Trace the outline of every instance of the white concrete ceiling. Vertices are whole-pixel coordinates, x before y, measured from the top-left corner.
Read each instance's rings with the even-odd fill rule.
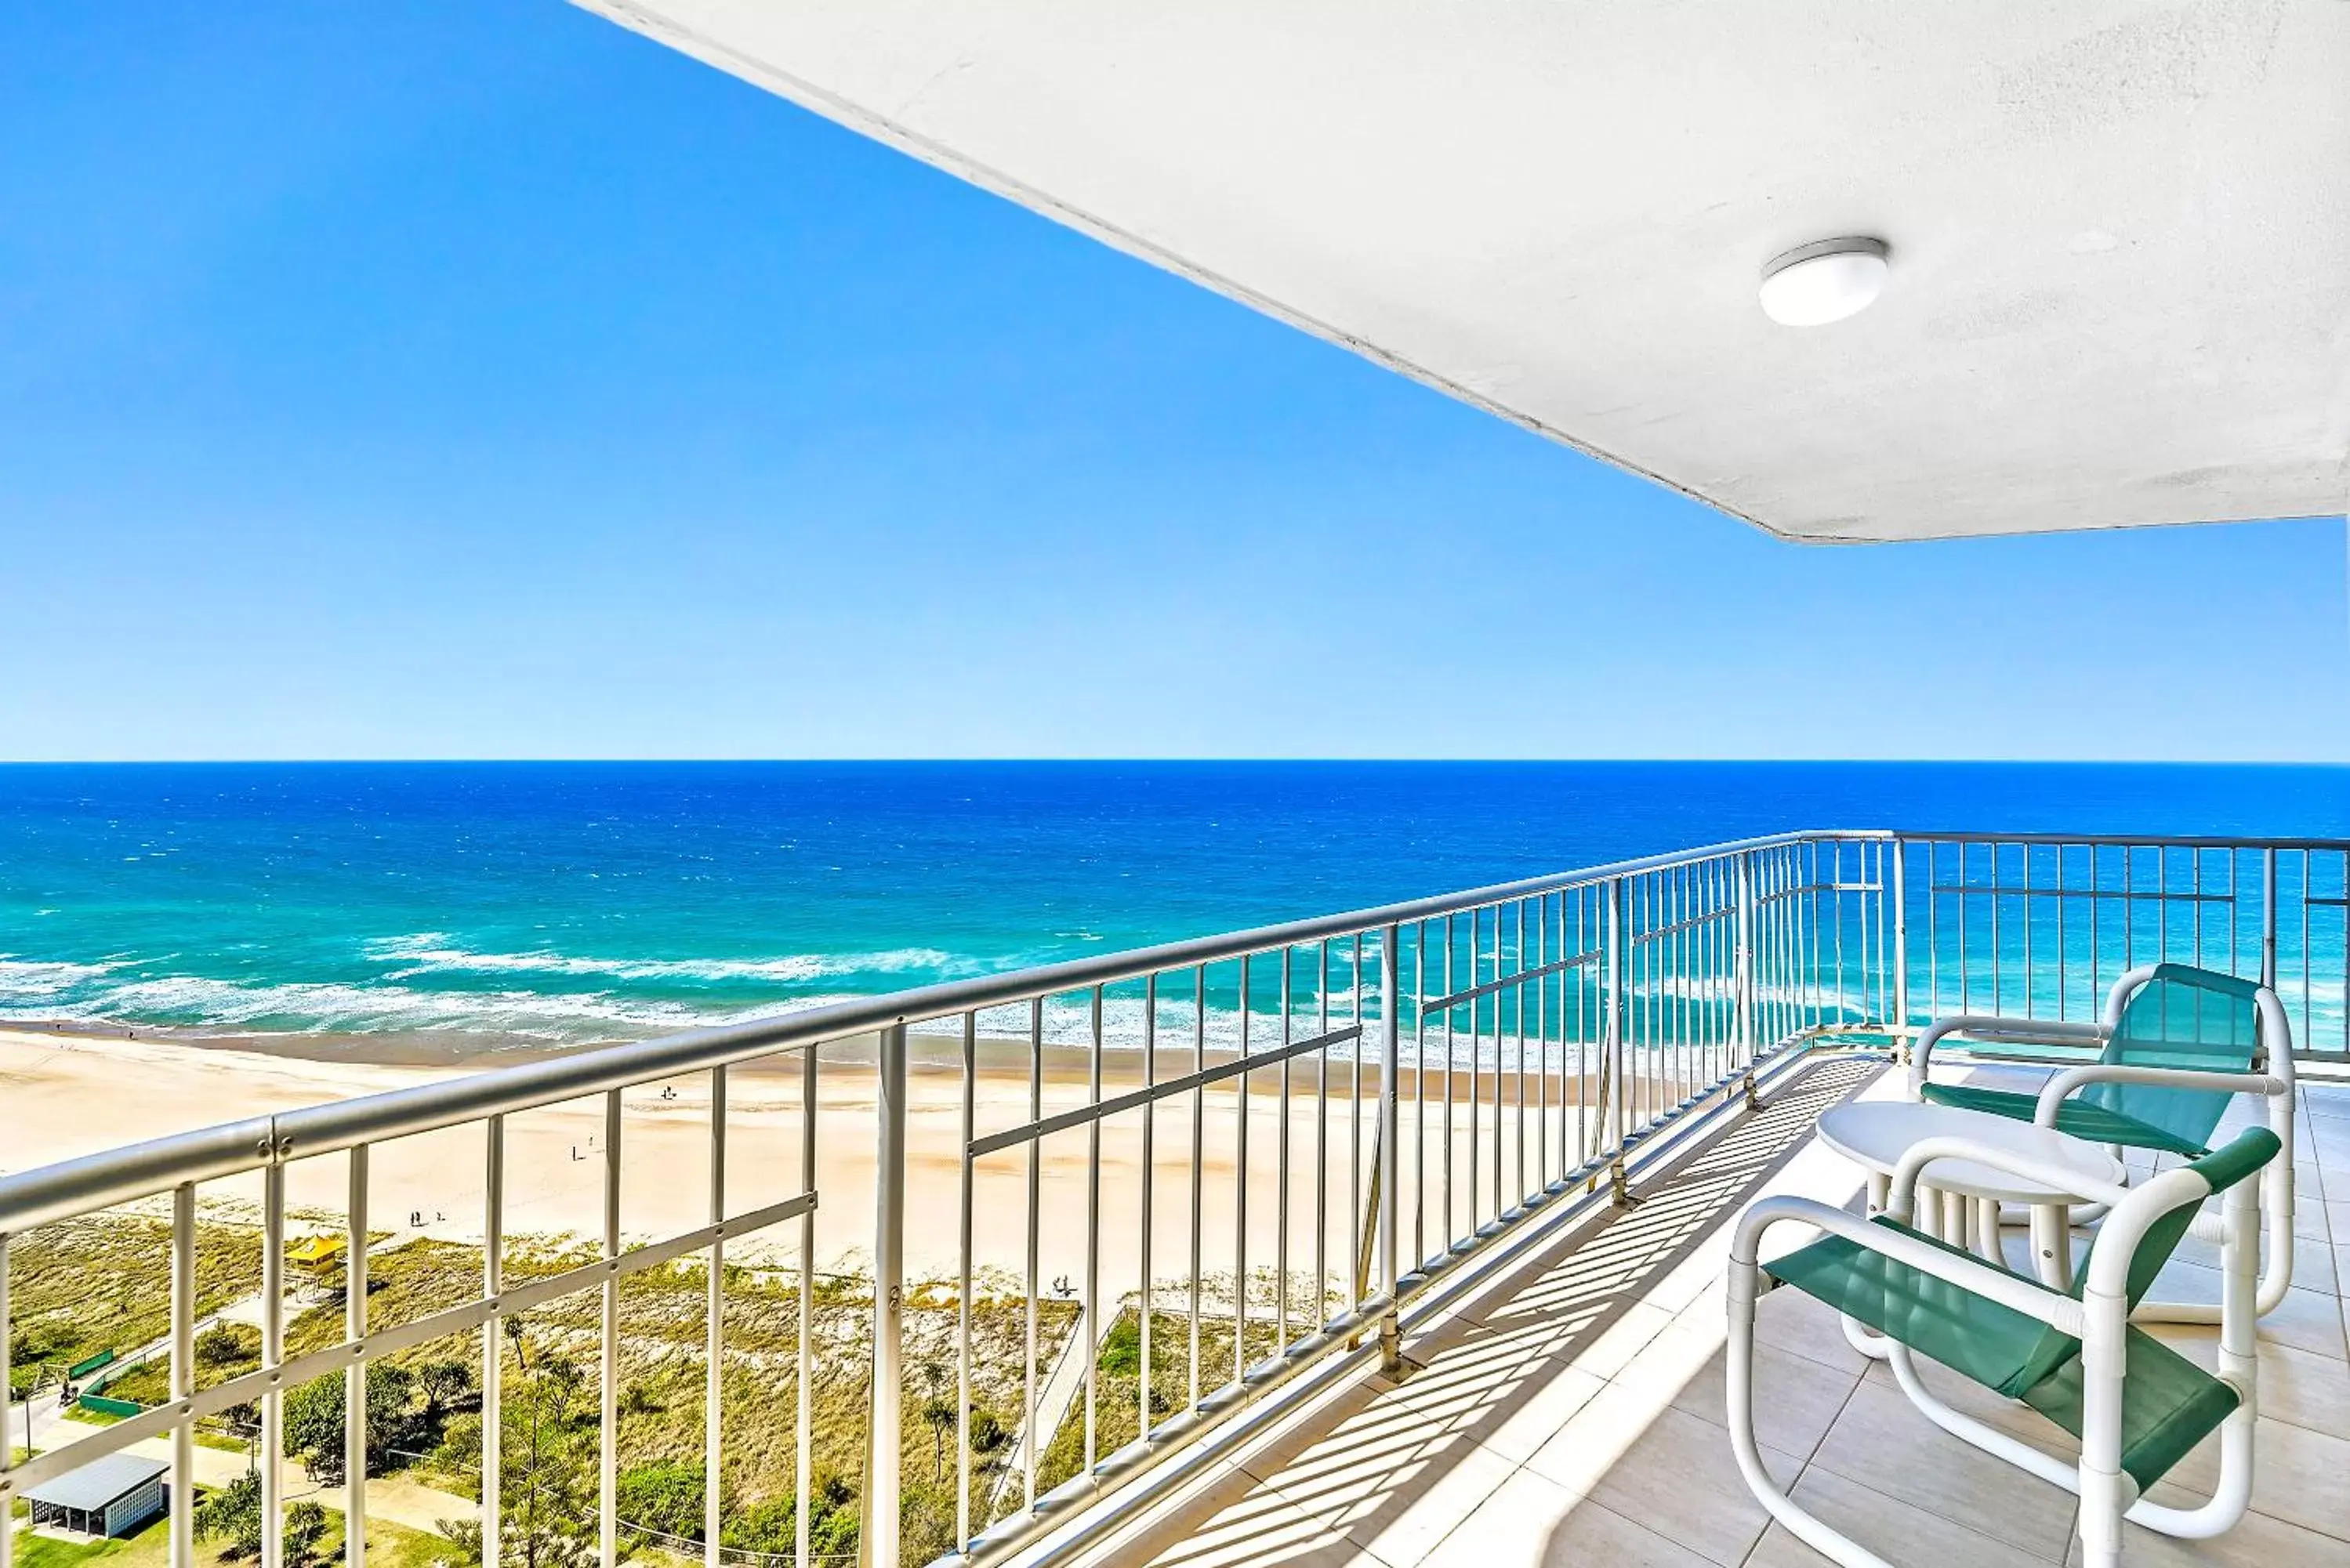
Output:
[[[1870,540],[2337,513],[2350,489],[2350,0],[2162,5],[2133,0],[581,0],[592,9],[1034,208],[1459,396],[1794,539]],[[1762,264],[1800,243],[1851,233],[1884,238],[1894,265],[1885,296],[1852,320],[1803,330],[1772,325],[1755,305]]]

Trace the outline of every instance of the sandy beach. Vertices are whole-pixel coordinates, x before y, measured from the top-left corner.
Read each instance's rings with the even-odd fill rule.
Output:
[[[1286,1251],[1292,1272],[1309,1280],[1315,1265],[1317,1148],[1326,1227],[1320,1241],[1335,1287],[1367,1201],[1378,1075],[1360,1069],[1359,1142],[1348,1127],[1355,1065],[1331,1061],[1327,1102],[1315,1095],[1315,1059],[1292,1063],[1284,1165],[1280,1069],[1253,1071],[1244,1105],[1235,1078],[1205,1090],[1196,1121],[1190,1093],[1158,1101],[1150,1116],[1151,1276],[1163,1281],[1192,1274],[1192,1145],[1200,1146],[1200,1272],[1228,1279],[1242,1261],[1260,1279],[1284,1244],[1281,1192],[1288,1188]],[[455,1077],[466,1067],[404,1064],[380,1044],[369,1060],[297,1054],[299,1037],[277,1037],[270,1049],[35,1029],[0,1032],[0,1171],[17,1171],[167,1133]],[[622,1231],[652,1238],[708,1222],[711,1171],[709,1078],[697,1074],[623,1095]],[[593,1099],[511,1116],[507,1127],[505,1225],[510,1236],[594,1236],[601,1227],[605,1112]],[[819,1268],[859,1269],[871,1248],[876,1101],[870,1041],[827,1048],[820,1061],[816,1121]],[[951,1278],[959,1253],[962,1082],[955,1043],[917,1039],[910,1081],[909,1277]],[[371,1156],[370,1222],[453,1240],[478,1240],[484,1226],[484,1133],[472,1126],[376,1146]],[[734,1068],[728,1083],[726,1188],[730,1212],[772,1203],[799,1190],[803,1116],[799,1071],[779,1064]],[[1102,1124],[1098,1215],[1104,1289],[1123,1292],[1140,1283],[1144,1194],[1143,1113],[1138,1108]],[[1036,1170],[1038,1280],[1080,1282],[1087,1252],[1089,1132],[1078,1127],[1046,1137]],[[1024,1144],[974,1162],[972,1251],[980,1267],[1026,1273],[1030,1168]],[[985,1042],[974,1082],[973,1121],[979,1137],[1029,1121],[1032,1094],[1024,1044]],[[290,1167],[288,1201],[303,1227],[340,1227],[348,1175],[345,1157],[332,1154]],[[1425,1171],[1425,1234],[1432,1246],[1442,1219],[1442,1077],[1430,1075],[1424,1148],[1409,1124],[1416,1081],[1406,1074],[1405,1162]],[[1479,1213],[1492,1214],[1493,1139],[1500,1137],[1504,1191],[1519,1191],[1515,1091],[1496,1117],[1490,1075],[1477,1140],[1484,1157]],[[1046,1116],[1087,1104],[1090,1073],[1084,1051],[1048,1046],[1035,1098]],[[1470,1078],[1454,1083],[1455,1228],[1469,1209]],[[258,1205],[259,1179],[207,1183],[202,1198],[214,1213]],[[736,1246],[735,1257],[795,1260],[796,1225]],[[1140,1086],[1139,1054],[1105,1053],[1104,1097]],[[1541,1164],[1544,1116],[1529,1103],[1524,1156],[1530,1168]],[[1190,1070],[1188,1052],[1161,1053],[1160,1081]],[[1555,1081],[1548,1128],[1572,1127],[1575,1112],[1558,1109]]]

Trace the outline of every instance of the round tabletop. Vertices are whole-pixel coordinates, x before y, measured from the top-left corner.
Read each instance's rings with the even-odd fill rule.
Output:
[[[1969,1109],[1908,1101],[1889,1100],[1847,1103],[1826,1111],[1819,1117],[1818,1133],[1826,1145],[1873,1171],[1889,1176],[1912,1147],[1932,1137],[1961,1138],[2043,1159],[2079,1172],[2089,1184],[2120,1184],[2126,1178],[2125,1167],[2101,1147],[2047,1127]],[[2079,1202],[2081,1193],[2056,1189],[2022,1176],[1970,1160],[1941,1159],[1925,1168],[1920,1185],[1972,1198],[2020,1203]]]

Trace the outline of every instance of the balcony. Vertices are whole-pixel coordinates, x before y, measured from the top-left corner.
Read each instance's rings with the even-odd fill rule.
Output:
[[[119,1451],[169,1459],[179,1497],[254,1472],[263,1568],[297,1568],[304,1502],[324,1503],[348,1561],[877,1563],[1143,1560],[1174,1563],[1806,1562],[1740,1483],[1721,1422],[1722,1266],[1731,1217],[1764,1190],[1854,1201],[1860,1174],[1812,1136],[1826,1106],[1899,1092],[1884,1067],[1928,1019],[1963,1010],[2086,1019],[2116,975],[2158,956],[2270,979],[2285,1001],[2303,1070],[2299,1270],[2286,1306],[2264,1321],[2255,1517],[2201,1548],[2136,1534],[2131,1561],[2350,1560],[2350,1518],[2324,1483],[2350,1446],[2350,1386],[2324,1194],[2350,1095],[2324,1077],[2343,1057],[2347,844],[2053,838],[1855,831],[1788,835],[885,997],[275,1114],[0,1179],[1,1346],[109,1312],[123,1374],[100,1427],[45,1386],[12,1407],[7,1498]],[[2063,1563],[2072,1539],[2070,1500],[1938,1434],[1796,1294],[1763,1302],[1762,1442],[1805,1501],[1901,1562]],[[473,1185],[469,1211],[421,1210],[410,1197],[456,1170]],[[174,1568],[213,1552],[184,1505],[163,1526]],[[2211,1288],[2208,1257],[2173,1263],[2177,1294]],[[424,1453],[382,1435],[437,1422]],[[2210,1330],[2163,1331],[2208,1356]]]

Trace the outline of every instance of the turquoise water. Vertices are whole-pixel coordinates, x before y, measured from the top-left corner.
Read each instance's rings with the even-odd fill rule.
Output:
[[[614,1039],[1783,829],[1824,826],[2350,836],[2350,770],[2322,768],[2021,766],[1988,764],[1384,763],[452,764],[0,766],[0,1016],[247,1032],[460,1032],[560,1044]]]

